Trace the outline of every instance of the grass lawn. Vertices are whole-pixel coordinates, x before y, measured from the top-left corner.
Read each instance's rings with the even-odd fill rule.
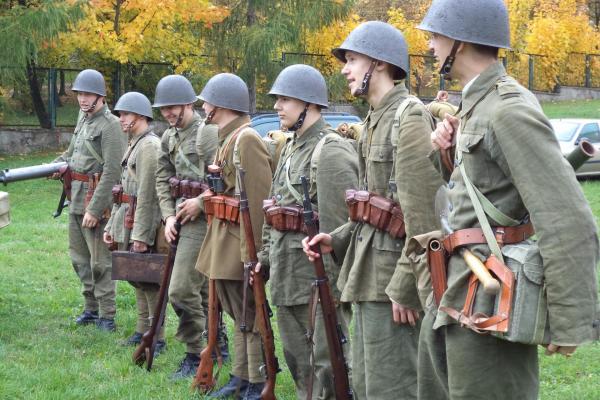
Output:
[[[549,118],[600,118],[600,100],[579,100],[577,101],[547,102],[542,104],[544,111]]]

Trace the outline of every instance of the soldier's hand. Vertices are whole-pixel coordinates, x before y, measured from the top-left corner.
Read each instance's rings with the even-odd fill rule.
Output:
[[[332,238],[330,234],[324,233],[319,233],[313,237],[309,242],[309,237],[305,237],[302,241],[303,250],[311,262],[320,257],[320,255],[309,248],[316,245],[320,245],[321,253],[324,254],[328,254],[333,251],[332,244]]]
[[[439,90],[437,94],[435,100],[438,101],[444,102],[448,101],[449,96],[447,91],[443,90]]]
[[[419,319],[420,317],[418,311],[404,306],[392,301],[392,309],[393,319],[395,323],[399,325],[402,324],[409,324],[414,327]]]
[[[175,226],[177,219],[175,216],[170,216],[166,219],[165,224],[165,236],[166,240],[170,243],[174,241],[178,232],[175,228]]]
[[[549,344],[546,348],[545,354],[549,356],[556,354],[560,354],[563,355],[568,358],[569,357],[576,351],[577,347],[578,346],[560,346],[553,344]]]
[[[262,266],[260,262],[258,262],[254,268],[250,270],[249,282],[250,286],[252,286],[254,281],[254,278],[255,274],[263,273],[261,271]]]
[[[90,229],[94,228],[98,225],[99,219],[88,212],[87,211],[84,215],[82,223],[82,227],[85,228],[90,228]]]
[[[56,172],[54,173],[48,177],[49,178],[47,179],[58,180],[61,178],[61,174],[60,172]]]
[[[148,251],[148,245],[145,243],[140,241],[134,240],[133,245],[133,249],[132,247],[133,252],[138,253],[144,253]]]
[[[113,237],[108,232],[104,232],[103,237],[103,241],[108,245],[112,245],[113,243]]]
[[[176,213],[176,217],[182,225],[189,221],[193,221],[200,216],[201,212],[200,204],[198,199],[194,198],[185,200],[176,207],[180,210]]]
[[[452,147],[457,132],[459,127],[460,122],[459,118],[446,114],[443,121],[439,122],[437,126],[436,130],[431,133],[431,140],[433,148],[436,150],[440,149],[445,150]]]

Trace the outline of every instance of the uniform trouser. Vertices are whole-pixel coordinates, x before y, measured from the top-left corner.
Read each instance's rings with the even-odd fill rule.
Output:
[[[536,346],[508,342],[489,335],[481,335],[458,325],[449,325],[432,330],[434,317],[428,312],[423,322],[419,345],[419,380],[418,384],[419,400],[442,400],[446,399],[459,400],[494,399],[537,400],[539,384],[537,350]]]
[[[399,325],[394,323],[392,313],[392,305],[388,302],[360,302],[355,304],[354,313],[354,334],[352,340],[352,378],[355,400],[376,399],[380,400],[417,399],[417,354],[419,330],[420,324],[415,327],[405,324]]]
[[[260,371],[264,363],[261,336],[256,328],[255,320],[256,316],[254,298],[250,287],[247,292],[246,323],[247,329],[246,333],[241,332],[240,327],[243,316],[243,281],[229,280],[216,280],[215,282],[219,301],[223,310],[234,320],[234,347],[235,355],[232,366],[232,373],[233,375],[253,383],[265,382],[265,377]]]
[[[75,214],[69,214],[69,249],[74,269],[82,284],[82,293],[85,304],[85,310],[98,311],[101,318],[113,319],[116,313],[115,297],[116,293],[116,282],[111,279],[112,263],[111,254],[107,246],[102,239],[106,221],[102,219],[96,227],[91,229],[82,227],[83,215]]]
[[[208,279],[194,268],[206,231],[206,221],[199,219],[193,222],[189,222],[182,226],[169,289],[169,298],[175,312],[179,318],[179,322],[175,338],[186,344],[186,352],[199,355],[203,347],[203,332],[206,326],[206,311],[208,307]]]
[[[308,304],[291,306],[277,306],[277,322],[286,363],[295,382],[297,398],[306,400],[310,380],[312,374],[312,399],[335,399],[333,376],[325,328],[323,323],[322,308],[318,304],[315,322],[315,330],[313,338],[314,345],[313,350],[307,340],[306,332],[309,327],[310,310]],[[351,304],[345,303],[336,307],[337,319],[345,338],[349,338],[348,326],[352,317]],[[350,362],[349,339],[343,348],[349,370]],[[310,360],[311,350],[314,351],[314,375]]]
[[[135,282],[130,282],[133,287],[134,285],[135,291],[138,314],[135,331],[139,333],[144,333],[150,329],[158,301],[158,297],[160,286],[155,284],[151,284]],[[164,331],[164,324],[160,329],[158,339],[163,341],[165,336]]]

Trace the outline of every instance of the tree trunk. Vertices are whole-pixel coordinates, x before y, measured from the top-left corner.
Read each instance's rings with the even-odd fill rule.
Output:
[[[248,79],[248,85],[250,97],[250,114],[256,113],[256,71],[252,70],[252,75]],[[247,15],[246,13],[247,21],[247,26],[251,26],[255,24],[256,18],[256,12],[254,6],[253,0],[249,0],[248,2]]]
[[[26,67],[27,73],[27,78],[31,96],[33,107],[39,121],[41,127],[47,129],[51,129],[51,123],[49,114],[42,99],[39,82],[34,60],[29,60]]]
[[[59,73],[59,78],[60,84],[58,94],[60,96],[66,96],[65,81],[65,77],[64,70],[60,70]]]

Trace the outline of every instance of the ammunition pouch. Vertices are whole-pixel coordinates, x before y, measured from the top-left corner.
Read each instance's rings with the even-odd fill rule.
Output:
[[[240,204],[239,200],[233,197],[221,195],[205,196],[204,199],[204,212],[210,223],[213,217],[220,220],[230,222],[234,224],[239,224],[239,216]]]
[[[377,230],[386,232],[394,238],[404,238],[406,235],[403,214],[399,204],[388,198],[371,193],[367,191],[357,191],[352,189],[346,191],[345,197],[348,208],[350,220],[357,222],[366,223],[372,226]]]
[[[172,199],[180,199],[178,198],[188,199],[197,197],[209,188],[207,184],[202,181],[186,180],[181,180],[174,176],[169,179],[170,192]]]
[[[287,206],[277,206],[275,199],[263,200],[263,211],[265,215],[265,222],[276,230],[284,232],[289,231],[307,233],[307,228],[304,221],[303,214],[303,208],[297,205]],[[318,217],[316,213],[313,214],[318,222]]]
[[[137,206],[137,196],[129,195],[130,196],[124,195],[123,196],[123,197],[127,196],[128,198],[128,202],[129,206],[125,215],[124,222],[124,227],[129,230],[133,229],[135,220],[135,213]]]
[[[439,306],[443,295],[447,288],[447,266],[449,258],[449,254],[444,247],[440,240],[434,238],[429,240],[426,251],[427,253],[427,260],[431,277],[434,299],[437,306]]]

